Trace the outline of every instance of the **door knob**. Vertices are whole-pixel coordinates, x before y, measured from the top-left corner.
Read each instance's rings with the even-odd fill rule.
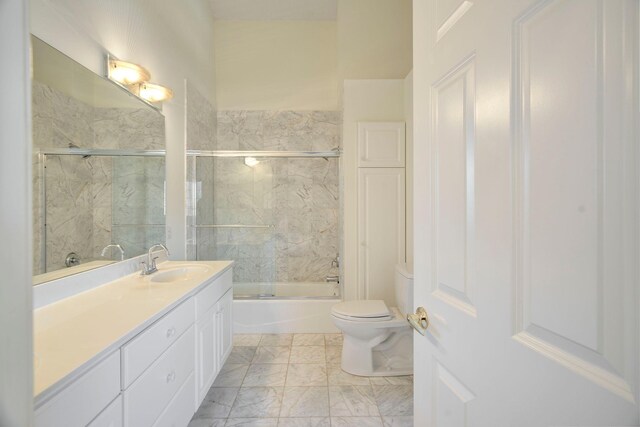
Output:
[[[428,315],[426,311],[423,307],[418,307],[415,314],[407,315],[407,319],[411,326],[418,332],[422,335],[425,335],[429,324],[429,319]]]

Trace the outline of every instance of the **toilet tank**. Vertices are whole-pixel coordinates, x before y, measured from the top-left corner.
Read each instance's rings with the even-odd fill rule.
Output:
[[[413,275],[408,272],[406,264],[397,264],[395,272],[395,293],[397,306],[401,313],[404,315],[408,313],[413,313]]]

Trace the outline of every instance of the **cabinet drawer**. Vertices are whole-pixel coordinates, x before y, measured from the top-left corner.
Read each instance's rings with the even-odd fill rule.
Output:
[[[194,322],[194,304],[193,297],[189,299],[156,322],[128,343],[122,347],[122,385],[124,390],[138,378],[151,363],[155,360],[189,328]]]
[[[190,326],[188,330],[137,379],[129,388],[124,391],[124,418],[126,427],[143,427],[153,425],[165,408],[194,370],[195,358],[194,351],[195,345],[194,326]]]
[[[194,413],[193,407],[194,395],[195,393],[194,374],[192,373],[182,386],[171,402],[167,406],[156,422],[154,423],[153,427],[183,427],[188,425]]]
[[[233,274],[231,269],[229,269],[205,288],[196,294],[195,298],[196,302],[196,319],[200,319],[220,298],[223,295],[232,287],[232,280]]]
[[[123,427],[123,410],[122,395],[120,395],[101,413],[87,427]]]
[[[113,401],[120,392],[120,361],[119,352],[116,351],[89,371],[83,375],[49,401],[39,408],[35,414],[35,426],[62,427],[85,426]]]

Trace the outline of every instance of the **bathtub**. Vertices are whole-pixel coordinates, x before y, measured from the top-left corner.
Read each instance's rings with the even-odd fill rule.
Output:
[[[334,333],[339,331],[332,322],[330,317],[331,307],[341,301],[340,295],[340,286],[334,283],[237,283],[233,283],[234,299],[233,307],[234,333]]]

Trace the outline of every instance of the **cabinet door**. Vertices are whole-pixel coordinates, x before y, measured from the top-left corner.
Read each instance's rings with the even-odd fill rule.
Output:
[[[219,349],[218,358],[220,365],[224,364],[232,349],[233,331],[233,318],[232,314],[233,300],[233,290],[229,289],[225,294],[217,303],[218,329],[218,347]]]
[[[197,396],[196,407],[199,407],[206,395],[216,376],[219,369],[218,364],[216,339],[217,333],[217,313],[215,307],[211,307],[196,325],[196,376]]]
[[[359,298],[384,300],[388,306],[395,306],[394,280],[395,276],[395,265],[405,261],[405,168],[359,168],[358,213],[358,237],[360,245],[358,253],[358,286]]]
[[[405,122],[358,122],[358,167],[405,167]]]

